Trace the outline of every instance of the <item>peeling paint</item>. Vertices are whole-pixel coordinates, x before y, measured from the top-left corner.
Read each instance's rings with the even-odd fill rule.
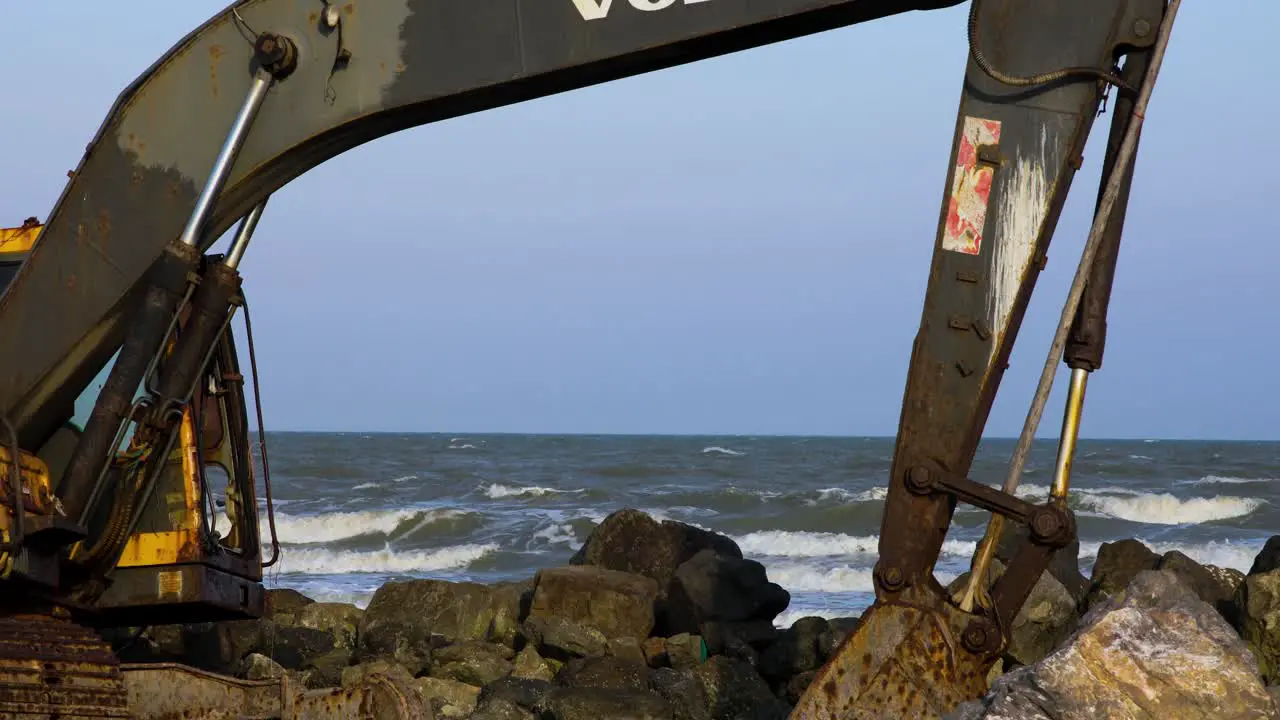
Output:
[[[982,145],[999,145],[1001,122],[965,116],[963,130],[957,149],[947,218],[942,239],[942,249],[972,255],[980,254],[994,168],[985,166],[979,167],[977,160],[977,148]]]
[[[991,326],[1003,334],[1018,291],[1035,249],[1036,241],[1047,212],[1050,187],[1046,162],[1048,153],[1046,133],[1042,130],[1038,147],[1030,154],[1019,153],[1000,194],[997,237],[993,253],[987,302]]]

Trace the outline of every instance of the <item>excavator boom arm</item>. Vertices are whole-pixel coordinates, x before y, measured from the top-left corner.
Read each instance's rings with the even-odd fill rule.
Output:
[[[49,443],[83,389],[117,351],[118,358],[54,489],[66,517],[31,519],[43,555],[23,566],[63,605],[90,613],[105,596],[130,618],[164,604],[165,580],[155,598],[104,594],[137,527],[162,525],[150,503],[158,485],[180,481],[208,493],[202,469],[161,480],[174,448],[204,447],[202,409],[238,443],[232,450],[241,499],[255,493],[237,359],[225,328],[242,301],[238,265],[268,196],[304,172],[360,144],[410,127],[913,10],[958,5],[950,0],[242,0],[196,29],[122,93],[84,155],[26,259],[0,299],[0,340],[7,349],[0,374],[0,411],[12,456]],[[1074,519],[1064,503],[1074,430],[1066,431],[1050,501],[1036,506],[1011,495],[1020,467],[1016,453],[1003,492],[967,475],[1085,145],[1106,92],[1119,94],[1106,163],[1106,189],[1046,372],[1064,355],[1073,373],[1067,425],[1077,429],[1084,376],[1101,365],[1106,313],[1138,134],[1129,119],[1144,112],[1173,11],[1161,0],[970,0],[969,47],[920,326],[912,349],[881,531],[875,602],[799,702],[796,718],[938,717],[981,692],[1012,619],[1054,551],[1074,539]],[[933,569],[959,500],[990,510],[994,517],[964,598],[952,598],[935,579]],[[235,577],[211,604],[252,614],[248,585],[260,581],[262,542],[247,536],[240,559],[202,577]],[[1005,517],[1028,528],[1027,540],[989,593],[982,585],[991,547]],[[131,558],[134,588],[176,571]],[[204,256],[213,242],[241,217],[241,229],[226,256]],[[1045,391],[1038,394],[1028,426],[1033,434]],[[128,424],[134,429],[128,452],[118,450]],[[23,479],[14,470],[10,495],[20,497]],[[247,522],[236,533],[256,536],[257,522]],[[64,559],[55,553],[83,537]],[[191,570],[194,545],[180,564]],[[206,511],[187,501],[191,517]]]
[[[129,311],[139,302],[139,281],[184,226],[252,82],[255,35],[277,33],[297,45],[297,70],[270,92],[210,216],[202,241],[209,244],[269,194],[320,163],[366,142],[406,128],[912,10],[953,6],[961,0],[540,0],[396,0],[342,3],[247,0],[230,6],[181,41],[120,95],[48,218],[39,244],[0,301],[0,339],[25,350],[9,356],[0,379],[0,407],[29,443],[46,435],[120,344]],[[46,308],[60,319],[52,324],[32,308]]]

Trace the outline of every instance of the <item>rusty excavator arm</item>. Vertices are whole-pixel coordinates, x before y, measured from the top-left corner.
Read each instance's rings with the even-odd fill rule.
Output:
[[[271,194],[308,170],[369,140],[419,125],[901,13],[958,5],[953,0],[241,0],[191,32],[125,90],[112,107],[43,226],[22,228],[27,244],[0,300],[0,436],[1,624],[47,645],[96,647],[78,628],[255,617],[263,610],[262,569],[276,559],[263,560],[243,377],[228,325],[237,312],[248,319],[238,266]],[[1101,365],[1106,316],[1138,133],[1179,0],[972,0],[966,32],[969,46],[920,329],[912,349],[875,575],[877,600],[796,706],[796,718],[938,717],[985,690],[984,677],[1006,642],[1009,623],[1055,551],[1075,536],[1065,496],[1086,376]],[[1023,437],[1002,490],[966,477],[1094,119],[1108,95],[1114,96],[1111,136],[1096,220]],[[959,500],[992,511],[993,522],[975,560],[975,577],[982,578],[1005,518],[1029,529],[1022,549],[993,588],[978,582],[951,598],[932,572]],[[1012,495],[1058,362],[1065,358],[1073,374],[1058,471],[1049,502],[1034,506]],[[74,717],[74,702],[121,708],[119,672],[91,671],[99,690],[63,702],[48,694],[23,696]],[[217,533],[208,469],[225,471],[227,533]],[[239,220],[228,251],[211,255],[211,245]],[[73,420],[76,404],[87,397],[92,407],[82,425]],[[68,674],[88,657],[55,654]],[[0,638],[0,678],[15,651]],[[102,667],[117,668],[111,657],[86,650]],[[88,388],[104,372],[106,385],[94,396]]]

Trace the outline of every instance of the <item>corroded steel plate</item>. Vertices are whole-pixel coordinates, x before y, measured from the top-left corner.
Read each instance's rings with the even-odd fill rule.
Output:
[[[897,602],[874,605],[864,613],[855,629],[813,680],[790,716],[791,720],[939,720],[961,703],[981,696],[987,689],[986,678],[995,657],[977,657],[960,646],[961,635],[972,616],[961,612],[931,591],[915,588],[907,590]]]

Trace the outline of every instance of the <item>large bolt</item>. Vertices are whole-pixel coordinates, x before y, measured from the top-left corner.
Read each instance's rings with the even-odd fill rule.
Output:
[[[1065,541],[1067,526],[1067,520],[1057,509],[1042,506],[1034,511],[1030,519],[1029,525],[1033,541],[1045,545],[1057,546]]]
[[[262,33],[257,39],[255,48],[259,64],[278,79],[282,79],[288,76],[296,68],[297,60],[296,48],[290,39],[270,33]]]
[[[876,577],[883,589],[888,592],[895,592],[901,589],[905,581],[905,577],[901,568],[895,565],[877,566]]]
[[[1133,31],[1136,36],[1140,38],[1144,38],[1151,32],[1151,25],[1149,21],[1145,19],[1138,19],[1134,24]]]
[[[931,492],[933,487],[933,481],[931,472],[927,467],[921,466],[916,466],[909,469],[906,475],[905,482],[908,490],[916,494],[927,494]]]
[[[985,648],[988,637],[987,632],[981,623],[971,623],[964,632],[962,637],[962,641],[966,648],[975,653],[981,653]]]

